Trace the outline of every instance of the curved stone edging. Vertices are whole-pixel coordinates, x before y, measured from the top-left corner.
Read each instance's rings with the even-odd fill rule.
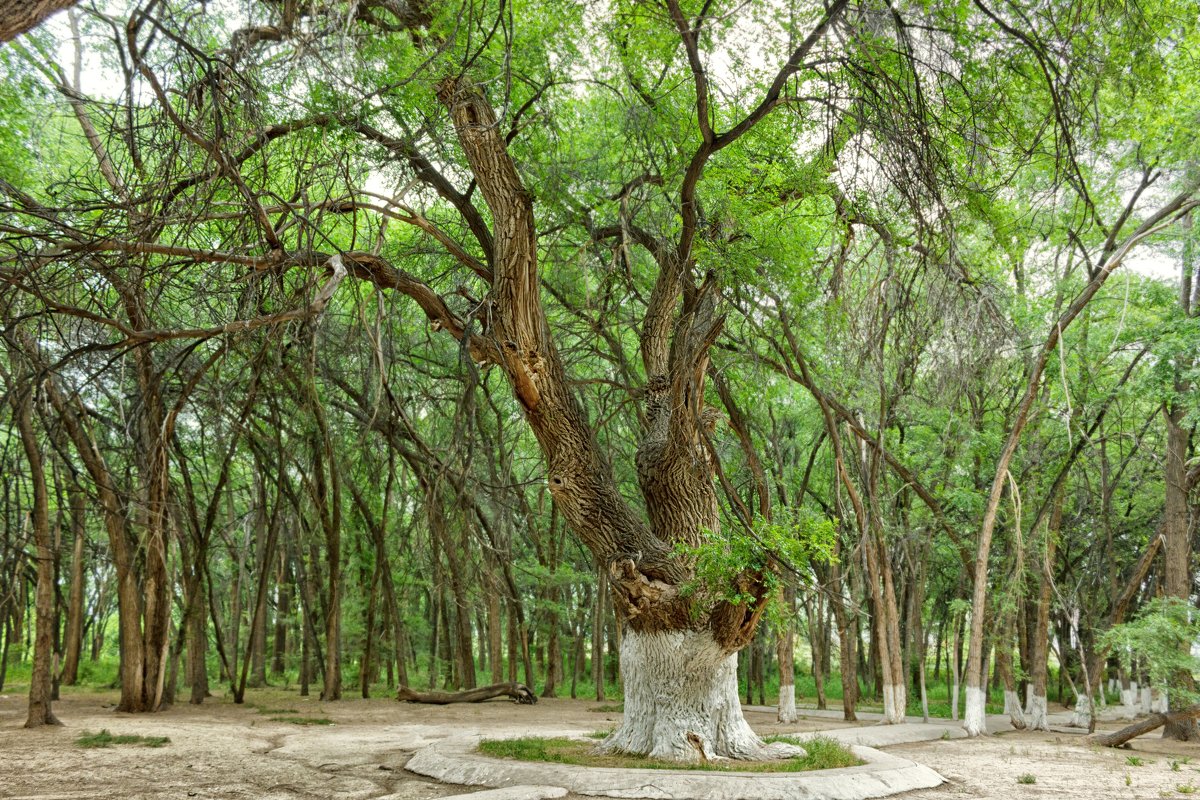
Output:
[[[867,764],[854,767],[796,773],[707,772],[591,767],[490,758],[475,751],[480,741],[486,738],[514,738],[529,734],[506,732],[497,736],[475,735],[453,736],[420,750],[407,762],[405,769],[448,783],[495,787],[535,784],[560,786],[579,794],[618,798],[645,798],[649,800],[743,800],[864,800],[939,786],[945,780],[935,771],[910,760],[856,744],[849,749]],[[537,732],[541,736],[580,736],[580,731]]]

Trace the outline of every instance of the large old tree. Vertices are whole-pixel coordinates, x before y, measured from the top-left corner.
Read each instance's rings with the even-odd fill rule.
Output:
[[[23,300],[1,307],[14,351],[38,378],[55,434],[94,486],[117,572],[123,710],[157,710],[166,700],[172,639],[187,636],[194,699],[203,698],[207,617],[218,621],[209,550],[240,437],[254,453],[255,498],[261,564],[272,562],[282,505],[313,526],[310,574],[295,577],[303,610],[303,685],[312,659],[323,661],[326,698],[340,695],[343,497],[366,519],[393,487],[354,483],[339,465],[326,403],[385,438],[416,475],[437,548],[456,550],[441,498],[467,485],[419,436],[386,381],[368,391],[331,379],[352,403],[320,397],[316,334],[327,306],[404,298],[391,314],[421,314],[427,331],[456,349],[451,405],[498,371],[511,393],[509,411],[534,437],[554,510],[596,561],[621,622],[625,720],[603,747],[679,760],[760,757],[766,749],[741,716],[736,653],[752,641],[783,572],[801,567],[757,536],[785,490],[785,442],[773,441],[781,475],[768,480],[747,416],[724,384],[723,361],[749,360],[805,389],[818,406],[820,430],[794,507],[815,496],[825,517],[841,521],[846,545],[828,571],[847,685],[855,685],[853,595],[865,597],[887,721],[904,721],[909,657],[920,631],[924,594],[896,587],[944,533],[964,592],[974,592],[967,691],[971,732],[981,729],[991,547],[1011,463],[1064,333],[1130,250],[1192,207],[1193,181],[1144,216],[1142,204],[1096,210],[1073,138],[1092,125],[1063,115],[1055,70],[1042,59],[1059,20],[1036,17],[1025,32],[985,4],[948,9],[877,3],[675,1],[633,2],[262,2],[228,18],[183,2],[150,1],[111,17],[96,8],[70,14],[71,35],[104,51],[98,82],[83,47],[64,65],[48,38],[13,42],[17,76],[55,93],[69,111],[74,160],[31,188],[0,182],[7,217],[0,276]],[[1095,257],[1087,278],[1051,316],[1040,352],[1012,336],[1004,347],[1039,353],[1028,369],[979,521],[953,508],[936,486],[959,475],[948,439],[943,476],[916,475],[891,448],[929,338],[942,308],[911,314],[912,296],[925,290],[1011,334],[960,255],[978,238],[1009,238],[1003,202],[1011,175],[1049,197],[1083,198],[1059,220],[1033,219]],[[245,356],[246,389],[236,400],[216,445],[208,505],[199,502],[180,427],[202,427],[185,412],[192,394],[232,351]],[[877,385],[845,405],[825,380],[839,371],[807,355],[830,308],[862,302],[863,359]],[[104,460],[102,421],[80,397],[94,390],[70,366],[82,357],[110,359],[132,376],[127,427],[133,453],[123,475]],[[270,372],[307,420],[286,432],[306,456],[286,463],[280,410],[255,418]],[[745,503],[723,469],[712,432],[728,422],[751,472],[756,501]],[[470,612],[459,606],[454,626],[459,674],[474,683]],[[824,440],[834,462],[826,505],[808,479]],[[624,398],[600,425],[590,385],[614,385]],[[183,566],[182,635],[172,629],[174,548]],[[261,641],[269,575],[260,571],[249,627]],[[424,340],[400,352],[374,341],[371,356],[383,364],[438,345]],[[1026,61],[1015,79],[993,55],[998,40]],[[228,658],[218,631],[213,639],[230,674],[238,668],[238,607]],[[862,264],[863,300],[842,291],[849,262]],[[894,518],[932,520],[896,547]],[[818,262],[831,277],[817,290],[795,277]],[[383,578],[397,644],[403,637],[389,576]],[[286,344],[252,337],[288,325],[299,331]],[[369,520],[380,564],[386,563],[383,521]],[[465,594],[459,562],[448,561],[456,601]],[[725,573],[697,569],[728,550]],[[322,578],[327,586],[322,620],[312,607]],[[802,246],[780,232],[812,225]],[[499,634],[492,641],[494,683],[499,683]],[[897,355],[896,328],[913,341]],[[737,513],[722,513],[718,485]],[[721,532],[732,516],[746,531]],[[1147,168],[1144,189],[1162,176]]]

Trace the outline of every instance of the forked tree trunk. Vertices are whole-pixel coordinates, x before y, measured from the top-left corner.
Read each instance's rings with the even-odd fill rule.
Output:
[[[838,0],[798,48],[759,113],[720,140],[707,136],[682,184],[680,241],[650,249],[660,269],[639,335],[646,380],[646,429],[636,454],[636,471],[648,518],[645,523],[619,492],[610,463],[596,441],[593,426],[574,395],[541,302],[533,196],[524,185],[509,154],[496,115],[481,91],[465,77],[449,78],[438,84],[437,99],[447,108],[478,189],[495,223],[488,232],[468,199],[447,187],[441,193],[485,230],[478,237],[486,252],[490,309],[487,337],[460,332],[464,347],[502,367],[547,464],[547,480],[556,508],[608,575],[613,603],[624,628],[620,649],[626,700],[623,724],[600,746],[604,749],[692,761],[717,756],[742,758],[765,751],[741,715],[736,682],[736,652],[751,640],[769,598],[764,576],[749,571],[737,576],[735,589],[747,602],[729,602],[704,591],[689,594],[679,589],[692,578],[692,564],[678,553],[676,545],[700,547],[707,533],[720,532],[720,517],[713,479],[715,465],[705,443],[718,417],[704,404],[708,351],[724,324],[715,307],[719,293],[715,273],[703,278],[694,290],[683,291],[694,268],[691,247],[697,228],[696,184],[708,158],[750,128],[773,106],[775,97],[846,3]],[[452,321],[440,314],[439,325]]]

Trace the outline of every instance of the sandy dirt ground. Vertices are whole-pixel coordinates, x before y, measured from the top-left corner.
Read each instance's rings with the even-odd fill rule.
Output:
[[[402,769],[412,753],[429,742],[455,733],[574,728],[584,731],[608,730],[620,721],[620,713],[596,710],[603,704],[580,700],[543,700],[532,708],[503,701],[444,707],[410,705],[384,699],[324,703],[288,690],[249,691],[244,706],[216,696],[201,706],[178,705],[155,715],[116,714],[114,692],[70,692],[54,707],[65,727],[24,731],[25,696],[0,695],[0,797],[44,800],[178,798],[290,800],[304,798],[336,798],[340,800],[429,800],[475,790],[436,783]],[[1089,799],[1183,797],[1193,785],[1200,795],[1200,745],[1165,744],[1155,737],[1134,742],[1134,751],[1088,748],[1076,736],[1011,733],[978,740],[937,741],[887,748],[940,771],[951,783],[939,789],[903,795],[908,800],[943,800],[1044,797]],[[82,733],[101,731],[170,737],[170,744],[161,748],[122,745],[85,750],[74,743]],[[823,719],[807,719],[796,725],[778,726],[770,714],[747,712],[751,724],[762,734],[843,727],[844,723]],[[270,720],[287,710],[290,716],[328,718],[334,724],[305,726]],[[1017,784],[1022,774],[1035,775],[1036,784]],[[1129,763],[1130,755],[1144,760],[1140,767]]]
[[[1086,746],[1079,734],[1010,732],[977,739],[961,739],[888,747],[887,752],[899,754],[930,767],[940,773],[949,782],[938,789],[913,792],[897,796],[906,800],[939,800],[1049,798],[1068,800],[1123,800],[1200,795],[1200,744],[1163,741],[1157,732],[1133,741],[1129,750]],[[1029,784],[1018,783],[1019,776],[1032,775],[1037,782]],[[1118,724],[1103,724],[1103,730],[1116,730]]]

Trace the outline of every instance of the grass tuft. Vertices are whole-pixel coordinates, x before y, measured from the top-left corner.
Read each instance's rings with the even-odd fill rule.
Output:
[[[802,741],[785,737],[772,737],[767,741],[782,741],[803,746],[807,753],[804,757],[766,761],[716,761],[693,763],[684,763],[624,754],[598,754],[591,743],[586,740],[563,738],[526,737],[521,739],[485,740],[479,744],[479,752],[490,756],[527,761],[539,761],[591,767],[616,767],[630,769],[659,769],[737,772],[796,772],[854,766],[864,763],[839,742],[825,737],[816,737]]]
[[[301,725],[330,725],[334,724],[333,720],[326,718],[291,716],[277,716],[269,718],[271,721]]]
[[[84,748],[100,748],[125,744],[138,745],[157,748],[162,747],[171,742],[168,736],[147,736],[127,734],[123,735],[113,735],[106,728],[98,733],[91,733],[85,732],[75,741],[78,746]]]
[[[1025,773],[1018,776],[1016,780],[1017,784],[1028,785],[1035,784],[1038,778],[1034,775],[1029,773]]]

